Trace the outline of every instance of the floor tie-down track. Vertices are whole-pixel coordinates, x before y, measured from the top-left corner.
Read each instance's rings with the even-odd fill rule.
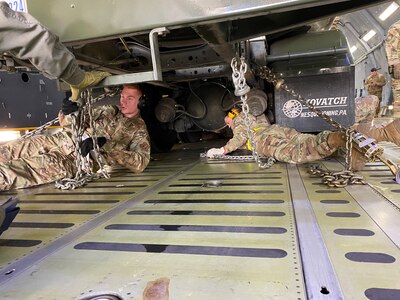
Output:
[[[198,158],[205,144],[191,144],[164,155],[158,155],[143,174],[135,174],[120,169],[109,179],[90,183],[87,187],[71,191],[60,191],[47,187],[36,192],[19,194],[21,211],[10,228],[0,238],[0,288],[3,299],[78,299],[103,293],[115,294],[122,299],[141,299],[147,283],[158,278],[169,278],[169,299],[400,299],[399,204],[400,186],[393,183],[393,177],[387,167],[379,163],[369,164],[363,174],[371,186],[350,186],[346,188],[330,188],[321,184],[321,178],[309,176],[306,166],[294,166],[278,163],[268,170],[260,170],[255,163],[220,161],[209,163]],[[332,159],[323,162],[323,166],[331,170],[343,168],[340,163]],[[2,200],[10,197],[10,193],[0,194]]]

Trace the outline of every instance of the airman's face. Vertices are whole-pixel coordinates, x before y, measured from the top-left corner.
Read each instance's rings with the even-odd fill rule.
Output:
[[[139,114],[139,110],[138,105],[139,100],[142,95],[142,93],[139,89],[132,87],[128,86],[124,86],[120,96],[120,110],[123,115],[128,118],[130,118],[134,117]]]
[[[232,128],[233,120],[233,119],[227,116],[224,118],[224,120],[225,124],[229,127]]]

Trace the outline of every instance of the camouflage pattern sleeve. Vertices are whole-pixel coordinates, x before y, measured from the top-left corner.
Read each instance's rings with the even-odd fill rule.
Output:
[[[382,87],[386,84],[386,80],[384,76],[381,74],[376,75],[378,76],[369,75],[366,80],[365,83],[365,85],[369,94],[376,95],[382,92]]]
[[[225,146],[224,145],[225,151],[225,153],[229,153],[234,151],[246,144],[248,138],[247,135],[247,129],[244,118],[244,114],[240,113],[233,121],[232,129],[233,133],[233,138],[229,140]],[[255,117],[249,114],[250,122],[253,124],[255,121]]]
[[[140,132],[136,132],[134,138],[131,142],[128,150],[119,150],[117,149],[111,150],[107,155],[109,161],[110,159],[117,164],[126,167],[132,171],[136,173],[140,173],[144,171],[148,164],[150,160],[150,144],[148,135],[146,129]]]
[[[388,62],[389,65],[394,65],[400,63],[400,21],[398,21],[391,26],[388,31],[385,44]]]
[[[117,107],[108,105],[103,107],[95,112],[94,117],[96,121],[96,133],[98,137],[102,136],[106,138],[106,143],[102,148],[103,152],[108,164],[114,165],[116,164],[128,168],[134,172],[139,173],[143,171],[147,166],[150,160],[150,140],[145,123],[141,117],[127,118],[120,113]]]
[[[110,105],[102,105],[104,106],[99,106],[92,109],[92,116],[94,121],[100,120],[104,114],[112,118],[118,114],[118,109],[116,106]],[[72,119],[71,114],[67,115],[65,115],[61,112],[59,112],[58,117],[60,126],[61,126],[65,128],[70,129],[72,124]],[[88,128],[90,127],[89,122],[89,117],[87,113],[85,116],[85,121],[84,128]]]
[[[371,81],[371,75],[370,75],[365,79],[364,84],[366,89],[368,90],[370,89]]]
[[[53,79],[59,78],[70,84],[79,84],[84,78],[84,72],[79,66],[73,54],[60,42],[58,37],[51,32],[37,20],[32,16],[28,14],[14,11],[6,4],[13,1],[0,1],[0,25],[1,29],[0,52],[8,51],[14,56],[20,59],[29,59],[32,64],[46,76]]]
[[[93,108],[91,114],[96,126],[100,128],[107,128],[107,123],[110,122],[114,123],[115,120],[118,119],[118,115],[119,111],[118,107],[114,105],[104,105]],[[84,126],[90,133],[92,129],[90,127],[89,121],[89,116],[87,113],[85,116],[85,122]]]
[[[58,117],[59,123],[61,127],[66,128],[70,128],[72,123],[71,116],[69,115],[65,115],[61,112],[59,112]]]

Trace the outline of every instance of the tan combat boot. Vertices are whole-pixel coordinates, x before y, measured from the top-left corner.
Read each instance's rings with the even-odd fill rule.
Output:
[[[354,171],[359,171],[363,169],[367,161],[366,157],[354,147],[352,147],[352,151],[351,154],[352,158],[351,165],[351,169]],[[342,132],[333,132],[328,135],[327,143],[332,149],[336,149],[340,147],[345,147],[346,143],[346,135]]]
[[[335,149],[339,148],[340,147],[344,147],[346,143],[346,137],[344,133],[342,132],[332,132],[328,135],[327,142],[330,148]]]
[[[70,100],[75,102],[79,99],[80,95],[80,94],[84,89],[97,84],[106,77],[111,75],[111,74],[107,72],[95,71],[91,71],[89,72],[85,72],[85,75],[83,81],[77,85],[72,85],[70,86],[72,95],[70,98]]]

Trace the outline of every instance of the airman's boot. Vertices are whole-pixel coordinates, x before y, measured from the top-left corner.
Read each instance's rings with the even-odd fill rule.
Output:
[[[334,148],[336,149],[340,147],[344,147],[346,142],[346,137],[344,133],[342,132],[332,132],[328,135],[327,142],[330,148]]]
[[[329,147],[333,148],[331,149],[336,149],[340,147],[345,147],[346,143],[346,136],[344,133],[340,132],[333,132],[328,135],[328,137],[327,142]],[[352,158],[351,169],[354,171],[359,171],[363,169],[367,161],[366,157],[361,153],[354,147],[352,147],[352,151],[351,154]]]
[[[97,84],[106,77],[111,75],[111,74],[107,72],[95,71],[91,71],[89,72],[85,72],[85,75],[83,80],[77,85],[72,85],[70,86],[72,95],[70,98],[70,100],[75,102],[79,99],[80,95],[80,94],[84,89]]]
[[[359,125],[356,130],[368,136],[369,137],[373,138],[378,142],[387,141],[395,143],[398,146],[400,146],[400,119],[399,119],[394,120],[394,121],[382,128],[373,128],[367,126],[363,126]]]

